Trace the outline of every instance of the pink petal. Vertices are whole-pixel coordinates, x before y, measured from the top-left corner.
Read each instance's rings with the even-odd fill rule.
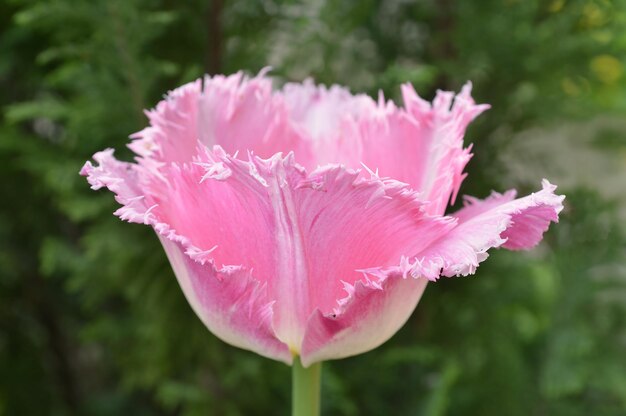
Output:
[[[128,146],[143,159],[153,160],[158,162],[183,161],[191,160],[197,151],[198,141],[198,104],[202,91],[202,84],[200,78],[169,92],[165,98],[153,109],[145,112],[150,122],[150,126],[132,135],[133,140]]]
[[[263,356],[291,364],[292,356],[287,346],[276,338],[272,327],[273,307],[274,302],[268,297],[267,286],[255,280],[249,271],[241,267],[225,267],[219,270],[211,263],[201,264],[193,260],[186,253],[180,244],[159,236],[180,285],[189,303],[194,311],[211,332],[227,343],[244,349],[253,351]]]
[[[425,200],[431,201],[427,211],[434,214],[443,214],[450,198],[454,199],[464,177],[463,170],[471,156],[469,149],[463,149],[463,137],[468,124],[489,106],[475,104],[470,94],[471,84],[467,84],[457,96],[449,92],[439,92],[432,105],[418,97],[410,83],[402,88],[406,109],[400,108],[380,95],[378,104],[366,95],[353,96],[345,89],[335,86],[329,89],[306,82],[302,84],[287,84],[283,93],[294,120],[310,138],[317,163],[344,163],[352,168],[363,164],[380,175],[410,184],[412,188],[422,193]]]
[[[316,308],[328,314],[337,306],[337,300],[345,296],[343,282],[351,285],[362,278],[361,269],[397,264],[404,253],[418,253],[452,225],[449,220],[426,215],[421,201],[401,183],[377,179],[359,179],[359,173],[336,166],[326,166],[309,175],[295,163],[291,155],[285,158],[276,155],[267,161],[254,157],[248,162],[233,158],[217,147],[213,152],[206,152],[203,161],[190,165],[174,165],[167,175],[170,185],[154,197],[159,205],[151,212],[189,240],[188,254],[200,262],[210,259],[218,265],[242,265],[252,270],[256,279],[268,285],[269,295],[276,303],[274,309],[274,326],[277,336],[295,352],[300,350],[306,322]]]
[[[432,280],[437,278],[439,274],[447,276],[473,274],[479,264],[488,257],[487,251],[491,248],[502,246],[509,249],[529,249],[538,244],[549,227],[550,222],[557,222],[559,213],[563,208],[562,202],[565,197],[554,194],[555,186],[544,180],[542,191],[515,200],[515,191],[511,190],[503,194],[494,193],[484,201],[473,198],[467,198],[466,206],[452,216],[458,219],[458,224],[438,241],[416,256],[421,260],[415,264],[413,274],[425,276]]]
[[[422,278],[413,279],[396,272],[383,277],[379,282],[369,280],[357,282],[350,290],[350,295],[343,301],[340,309],[334,314],[325,314],[317,309],[308,323],[301,354],[301,359],[304,366],[320,361],[343,358],[365,352],[375,348],[385,342],[401,328],[408,319],[419,301],[428,281]]]
[[[249,151],[260,157],[269,157],[279,152],[295,151],[301,159],[309,158],[309,146],[291,124],[287,107],[281,97],[273,93],[271,79],[265,77],[263,72],[257,77],[248,80],[241,73],[230,77],[213,76],[205,78],[204,90],[200,102],[199,138],[206,146],[220,145],[230,154]]]
[[[164,100],[158,103],[155,109],[147,112],[150,123],[149,127],[133,135],[134,141],[130,145],[131,149],[144,158],[162,162],[189,162],[198,152],[198,144],[207,146],[220,145],[231,154],[250,151],[259,156],[268,157],[278,152],[295,151],[304,161],[311,158],[309,147],[290,120],[287,108],[281,97],[273,93],[271,80],[265,77],[263,71],[255,78],[247,78],[240,72],[230,76],[217,75],[192,82],[170,92]],[[151,160],[142,162],[150,164]]]
[[[140,189],[138,185],[141,181],[138,176],[147,173],[138,165],[117,161],[113,156],[112,149],[95,154],[94,159],[100,164],[95,167],[88,161],[80,172],[86,176],[93,189],[107,188],[116,194],[116,200],[123,206],[114,213],[127,221],[151,225],[158,234],[185,295],[194,310],[211,332],[230,344],[253,351],[261,355],[291,364],[292,356],[287,346],[277,339],[272,328],[272,302],[267,293],[267,284],[259,282],[252,278],[251,271],[241,267],[225,266],[219,269],[209,262],[196,262],[186,253],[192,253],[198,256],[206,254],[194,246],[187,237],[177,233],[168,223],[163,222],[159,212],[158,199]]]
[[[87,161],[79,173],[87,177],[92,189],[96,190],[106,187],[115,194],[116,201],[123,205],[113,213],[123,220],[133,223],[139,223],[152,226],[158,234],[174,241],[182,243],[186,247],[192,247],[188,238],[176,233],[169,224],[162,221],[154,212],[158,205],[157,200],[150,192],[145,192],[144,187],[161,183],[164,179],[159,177],[155,178],[150,176],[150,172],[141,165],[118,161],[113,155],[114,151],[110,149],[94,154],[94,160],[99,163],[95,167],[91,162]]]
[[[135,164],[118,161],[113,155],[114,151],[111,148],[97,153],[93,156],[94,160],[98,162],[98,166],[93,166],[91,162],[87,161],[81,170],[80,174],[87,177],[92,189],[96,190],[106,187],[115,194],[115,200],[123,206],[114,213],[129,222],[142,223],[146,223],[147,216],[150,207],[149,202],[147,202],[139,185],[140,181],[140,172],[141,168]]]
[[[302,158],[296,153],[298,160],[308,169],[312,169],[319,165],[331,163],[341,163],[353,168],[361,168],[361,146],[360,139],[354,129],[354,121],[371,112],[377,107],[374,101],[368,96],[364,94],[353,95],[345,88],[335,85],[328,88],[323,85],[315,85],[312,80],[308,79],[301,83],[287,83],[278,94],[282,96],[289,111],[289,115],[295,127],[299,129],[300,134],[307,137],[313,152],[314,157],[311,161]]]
[[[455,96],[450,92],[439,92],[431,105],[420,98],[409,83],[402,86],[402,91],[406,110],[418,124],[419,149],[409,163],[413,163],[416,167],[416,171],[410,183],[417,189],[424,193],[424,198],[432,202],[429,212],[443,214],[449,202],[454,202],[460,186],[465,176],[462,171],[471,157],[470,147],[463,149],[463,139],[466,129],[470,122],[489,107],[489,105],[476,105],[471,96],[471,82],[463,86],[462,92]]]

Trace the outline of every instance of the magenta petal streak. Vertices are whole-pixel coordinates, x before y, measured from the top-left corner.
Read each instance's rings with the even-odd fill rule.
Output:
[[[303,364],[355,355],[377,347],[391,337],[409,318],[429,281],[448,276],[472,274],[491,248],[527,249],[536,245],[562,208],[563,197],[554,194],[555,187],[544,180],[542,191],[516,200],[514,190],[482,200],[467,197],[465,207],[450,217],[443,214],[465,178],[463,171],[472,154],[462,145],[465,128],[488,106],[474,104],[468,83],[459,95],[440,91],[432,104],[421,99],[409,84],[402,87],[404,109],[381,97],[378,102],[336,86],[325,88],[306,81],[273,92],[271,81],[262,74],[249,80],[241,74],[205,78],[176,89],[147,114],[151,125],[134,136],[129,146],[137,155],[136,163],[119,162],[108,149],[93,156],[97,166],[87,162],[81,171],[94,189],[109,188],[122,206],[114,213],[122,219],[152,226],[158,234],[183,291],[193,309],[210,331],[226,342],[290,364],[294,355],[300,355]]]

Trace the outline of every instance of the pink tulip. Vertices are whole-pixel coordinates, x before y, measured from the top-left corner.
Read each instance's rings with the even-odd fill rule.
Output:
[[[489,106],[474,104],[468,83],[458,95],[439,91],[432,104],[420,98],[409,83],[402,86],[403,109],[380,97],[377,103],[366,95],[353,95],[337,85],[327,89],[307,81],[273,92],[271,81],[262,74],[250,80],[241,74],[200,79],[173,91],[147,114],[151,125],[133,136],[129,146],[137,155],[135,163],[117,161],[111,149],[94,154],[97,167],[87,162],[81,171],[94,189],[108,187],[122,206],[114,214],[127,221],[151,225],[161,240],[182,289],[193,309],[210,331],[229,344],[290,364],[297,355],[304,366],[366,352],[385,342],[405,323],[417,304],[428,282],[442,277],[473,274],[492,248],[528,249],[538,244],[551,221],[557,222],[564,197],[553,194],[556,187],[544,179],[541,191],[516,199],[514,190],[482,200],[467,197],[465,208],[445,216],[447,205],[454,200],[465,175],[463,171],[471,156],[470,147],[463,148],[463,135],[468,124]]]

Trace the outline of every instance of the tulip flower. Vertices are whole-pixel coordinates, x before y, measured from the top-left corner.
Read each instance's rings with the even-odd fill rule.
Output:
[[[402,86],[403,108],[381,97],[377,101],[336,86],[328,88],[311,83],[287,84],[276,92],[264,72],[251,79],[240,74],[208,77],[173,90],[147,114],[150,126],[132,136],[129,146],[137,155],[135,164],[116,160],[111,149],[94,154],[97,165],[87,162],[81,171],[94,189],[109,188],[122,206],[114,214],[126,221],[150,225],[157,233],[181,287],[193,310],[213,334],[230,344],[294,366],[294,411],[316,413],[320,362],[364,353],[384,343],[404,324],[414,310],[428,282],[447,277],[473,274],[492,248],[528,249],[538,244],[551,222],[557,222],[564,197],[554,194],[555,187],[545,180],[537,192],[518,199],[514,191],[493,194],[486,199],[467,198],[462,209],[446,216],[446,208],[453,202],[466,175],[463,171],[471,156],[470,147],[464,147],[463,138],[467,125],[489,106],[474,104],[468,83],[458,95],[439,91],[432,104],[420,98],[409,83]]]

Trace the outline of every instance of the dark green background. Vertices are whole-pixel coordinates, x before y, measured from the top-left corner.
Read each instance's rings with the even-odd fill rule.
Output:
[[[561,222],[547,233],[544,243],[529,254],[495,251],[474,277],[443,279],[429,288],[409,323],[389,342],[371,353],[324,365],[323,412],[329,415],[626,415],[626,79],[626,3],[622,0],[485,0],[297,1],[2,0],[0,12],[0,415],[287,415],[289,410],[290,368],[223,344],[206,330],[187,305],[151,228],[123,223],[112,215],[116,205],[110,192],[93,193],[77,171],[95,151],[114,146],[120,158],[130,159],[126,137],[147,124],[141,109],[154,106],[166,91],[206,73],[254,72],[269,64],[278,82],[314,77],[318,82],[346,84],[353,90],[398,98],[400,82],[409,81],[429,100],[437,88],[458,89],[467,79],[473,80],[476,100],[494,105],[467,132],[476,152],[461,192],[483,197],[492,189],[518,188],[523,194],[537,189],[543,176],[558,184],[567,198]]]

